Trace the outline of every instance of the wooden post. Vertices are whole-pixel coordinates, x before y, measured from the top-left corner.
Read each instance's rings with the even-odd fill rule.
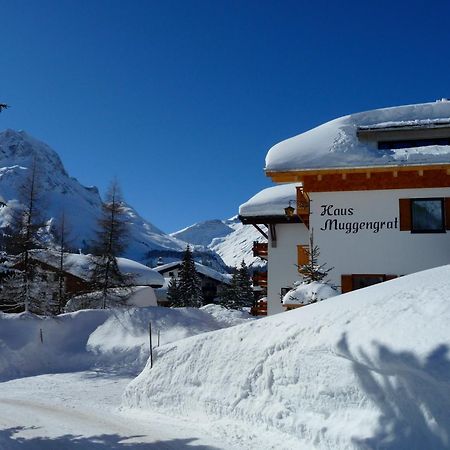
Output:
[[[152,342],[152,331],[151,322],[149,322],[149,337],[150,355],[150,361],[151,369],[153,366],[153,359]]]
[[[40,332],[40,340],[42,344],[43,342],[43,332],[41,327]]]
[[[157,347],[161,346],[160,345],[160,330],[158,330],[157,339]]]

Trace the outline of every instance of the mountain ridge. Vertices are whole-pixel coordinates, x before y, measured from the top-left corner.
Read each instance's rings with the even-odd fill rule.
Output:
[[[0,132],[0,196],[8,207],[0,209],[0,228],[7,226],[10,220],[9,207],[13,208],[19,206],[20,191],[30,173],[30,169],[35,165],[38,175],[39,194],[42,204],[42,217],[47,224],[48,231],[56,223],[64,211],[65,219],[73,231],[71,239],[75,248],[86,250],[94,238],[98,220],[100,216],[102,201],[99,191],[95,186],[84,186],[68,174],[57,152],[45,143],[33,137],[24,131],[7,130]],[[150,222],[141,217],[131,205],[126,204],[125,211],[126,220],[129,224],[129,246],[122,256],[153,266],[157,263],[160,254],[169,254],[164,262],[170,262],[175,259],[180,259],[187,243],[165,233]],[[225,264],[215,253],[207,249],[197,248],[197,259],[201,258],[214,268],[226,271]]]

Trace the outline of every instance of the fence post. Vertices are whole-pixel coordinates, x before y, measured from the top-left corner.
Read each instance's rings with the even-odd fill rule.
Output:
[[[161,346],[160,345],[160,330],[158,330],[157,339],[157,347]]]
[[[41,327],[40,329],[40,339],[42,345],[43,342],[43,331]]]
[[[149,322],[149,336],[150,354],[150,361],[151,369],[153,366],[153,358],[152,341],[152,331],[151,322]]]

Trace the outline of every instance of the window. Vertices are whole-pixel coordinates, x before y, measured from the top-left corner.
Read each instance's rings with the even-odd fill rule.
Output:
[[[429,138],[419,139],[403,140],[381,141],[378,142],[378,149],[383,150],[410,148],[439,145],[440,146],[446,146],[450,145],[450,138],[447,137],[443,138]]]
[[[411,199],[411,231],[417,233],[440,233],[445,232],[444,202],[442,198],[436,198],[432,199]]]
[[[445,229],[450,229],[450,197],[446,198],[426,198],[404,199],[399,199],[399,219],[400,231],[409,231],[413,233],[445,233]]]
[[[341,292],[344,293],[363,288],[386,281],[391,280],[397,278],[397,275],[379,274],[350,274],[346,275],[341,275]]]
[[[352,278],[352,289],[354,290],[363,288],[386,281],[386,279],[385,275],[353,275]]]

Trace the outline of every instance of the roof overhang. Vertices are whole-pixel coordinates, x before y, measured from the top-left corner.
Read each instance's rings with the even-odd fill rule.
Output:
[[[321,177],[325,175],[330,175],[334,174],[341,175],[361,173],[376,173],[383,172],[387,173],[404,172],[409,172],[437,170],[450,170],[450,163],[446,164],[438,163],[436,164],[396,165],[372,166],[334,167],[304,169],[300,168],[298,169],[274,171],[266,171],[266,176],[270,177],[272,181],[280,183],[291,182],[301,182],[305,183],[305,179],[312,176]]]
[[[245,216],[239,215],[238,217],[241,222],[245,225],[250,224],[258,224],[256,225],[265,224],[275,224],[296,223],[302,223],[301,219],[296,215],[291,216],[281,215],[271,215],[249,216]]]

